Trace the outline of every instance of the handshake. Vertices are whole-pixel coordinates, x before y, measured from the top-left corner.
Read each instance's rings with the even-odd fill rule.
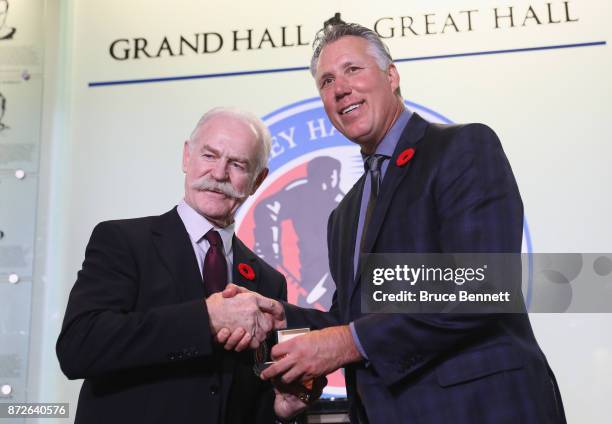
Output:
[[[265,297],[257,293],[230,283],[223,291],[209,296],[206,300],[211,331],[217,342],[223,345],[226,350],[242,351],[247,348],[256,349],[264,343],[269,333],[273,330],[285,329],[287,325],[283,306],[279,301]],[[301,381],[297,378],[288,379],[281,375],[282,371],[270,373],[270,369],[261,374],[262,379],[271,379],[274,386],[275,398],[274,409],[277,416],[284,419],[289,418],[305,410],[309,403],[318,398],[327,383],[327,379],[323,375]],[[272,351],[272,357],[276,360],[281,359],[284,355],[276,353],[276,346]]]
[[[287,324],[283,307],[279,301],[265,297],[257,293],[230,283],[223,291],[209,296],[206,300],[211,331],[215,336],[215,340],[224,345],[225,349],[230,350],[241,351],[247,348],[256,349],[264,342],[271,331],[286,328]]]

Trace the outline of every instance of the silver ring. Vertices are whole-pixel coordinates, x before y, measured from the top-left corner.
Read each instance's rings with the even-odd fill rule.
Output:
[[[303,392],[301,393],[299,393],[298,397],[300,401],[304,402],[305,403],[309,403],[311,398],[311,396],[309,393]]]

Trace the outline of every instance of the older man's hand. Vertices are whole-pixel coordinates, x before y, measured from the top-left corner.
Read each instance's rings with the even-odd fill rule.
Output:
[[[286,328],[286,320],[282,304],[276,300],[267,298],[257,293],[240,286],[235,285],[230,283],[221,294],[225,298],[229,299],[241,294],[250,294],[257,297],[261,303],[268,306],[268,311],[273,311],[268,314],[272,319],[273,324],[272,328],[277,330]],[[252,339],[244,328],[240,327],[232,329],[226,327],[219,330],[216,334],[215,338],[218,343],[223,344],[226,350],[232,350],[241,351],[247,347],[256,348],[252,342]]]
[[[326,328],[322,330],[313,331],[276,345],[272,349],[272,359],[277,361],[261,373],[261,379],[279,378],[283,383],[287,384],[298,381],[305,382],[330,373],[348,363],[357,362],[363,359],[356,347],[349,327],[345,325]]]
[[[252,292],[243,292],[231,297],[225,297],[220,293],[216,293],[206,298],[206,305],[208,310],[210,327],[219,342],[219,333],[231,335],[227,337],[233,344],[232,348],[239,351],[249,347],[255,349],[266,339],[268,332],[277,327],[279,322],[284,320],[284,311],[281,305],[277,302]],[[239,341],[234,343],[235,339]]]
[[[314,380],[312,389],[308,389],[302,385],[297,383],[289,384],[285,384],[278,380],[273,380],[275,396],[274,409],[276,416],[284,420],[293,418],[298,414],[304,411],[308,406],[320,397],[323,389],[327,384],[327,379],[323,376]]]

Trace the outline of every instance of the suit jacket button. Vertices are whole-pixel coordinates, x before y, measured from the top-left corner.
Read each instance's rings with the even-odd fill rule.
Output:
[[[172,353],[168,355],[169,360],[173,361],[174,359],[175,361],[175,355]]]
[[[210,391],[211,395],[215,396],[218,392],[219,388],[217,385],[211,385],[210,387]]]

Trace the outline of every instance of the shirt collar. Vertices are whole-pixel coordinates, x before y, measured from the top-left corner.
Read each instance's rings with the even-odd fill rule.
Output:
[[[398,117],[377,147],[375,153],[378,155],[383,155],[388,157],[392,157],[400,137],[412,114],[412,112],[405,107]],[[362,155],[365,161],[367,155]]]
[[[199,243],[203,237],[209,230],[213,228],[218,231],[222,240],[226,257],[232,251],[232,241],[235,230],[235,224],[233,223],[223,228],[216,227],[196,211],[182,199],[177,207],[177,211],[188,233],[190,238],[193,243]]]

